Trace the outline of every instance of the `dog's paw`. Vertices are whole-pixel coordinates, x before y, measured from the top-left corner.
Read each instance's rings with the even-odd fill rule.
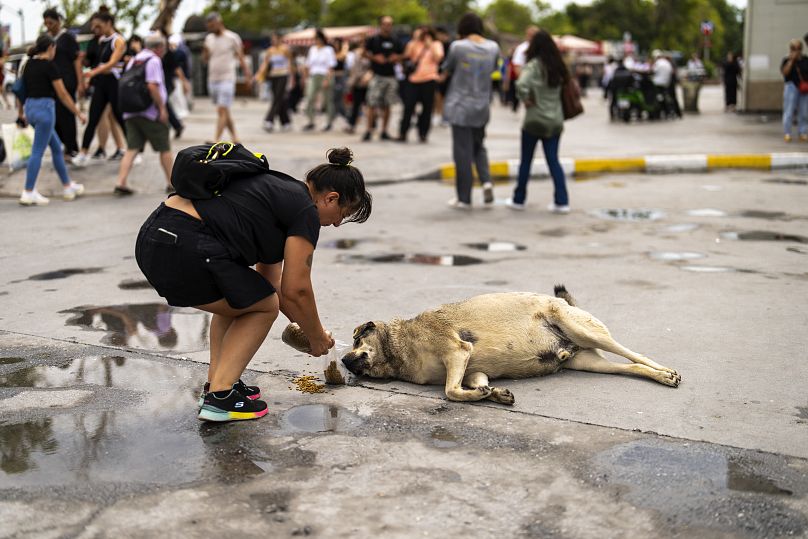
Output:
[[[659,381],[664,384],[674,388],[678,387],[681,381],[681,377],[676,371],[668,372],[666,371],[659,377]]]
[[[491,395],[489,399],[498,403],[509,405],[513,405],[515,402],[515,397],[511,391],[505,388],[494,388]]]

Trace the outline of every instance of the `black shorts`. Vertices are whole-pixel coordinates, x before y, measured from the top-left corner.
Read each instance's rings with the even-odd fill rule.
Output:
[[[151,285],[172,306],[184,307],[204,305],[224,298],[233,309],[243,309],[275,293],[275,289],[263,276],[245,264],[234,260],[227,248],[207,228],[203,222],[185,213],[161,204],[149,217],[140,229],[135,249],[137,263]]]

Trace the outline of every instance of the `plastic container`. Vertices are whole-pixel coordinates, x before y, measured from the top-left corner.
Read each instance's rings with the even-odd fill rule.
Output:
[[[341,360],[344,355],[351,350],[351,346],[345,342],[339,341],[335,341],[335,345],[330,349],[329,353],[324,356],[323,367],[324,378],[326,383],[330,385],[352,385],[355,381],[355,377],[344,365]]]

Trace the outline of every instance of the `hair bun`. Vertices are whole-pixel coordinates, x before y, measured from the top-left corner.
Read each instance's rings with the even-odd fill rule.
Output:
[[[332,148],[327,153],[327,158],[330,164],[335,165],[347,166],[351,164],[353,160],[353,153],[348,147],[343,147],[341,148]]]

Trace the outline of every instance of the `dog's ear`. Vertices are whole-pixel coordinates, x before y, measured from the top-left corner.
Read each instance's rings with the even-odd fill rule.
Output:
[[[371,331],[376,327],[374,322],[370,321],[359,326],[354,330],[353,335],[353,340],[358,339],[362,337]]]

